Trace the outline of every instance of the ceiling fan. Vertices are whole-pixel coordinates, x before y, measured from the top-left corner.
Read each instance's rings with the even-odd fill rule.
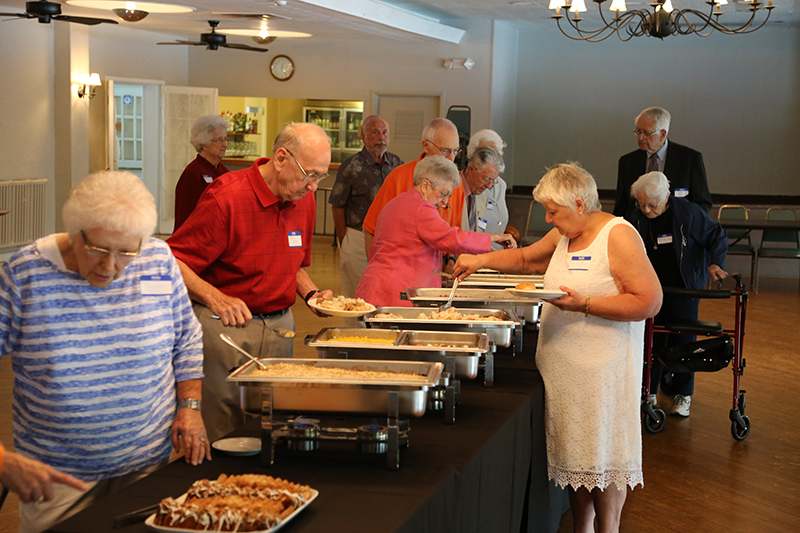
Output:
[[[278,37],[274,35],[269,35],[266,26],[267,21],[273,19],[291,20],[291,17],[268,13],[246,13],[224,12],[214,12],[215,15],[219,15],[234,18],[258,20],[261,21],[261,26],[262,32],[252,37],[253,40],[259,44],[266,45],[274,42]]]
[[[54,20],[76,23],[87,25],[97,25],[102,23],[115,24],[118,22],[110,19],[77,16],[61,15],[61,4],[44,0],[26,1],[26,9],[25,13],[0,13],[0,17],[16,17],[30,19],[36,18],[41,24],[47,24]]]
[[[194,41],[178,40],[174,42],[159,42],[158,45],[186,45],[205,46],[210,50],[216,50],[220,47],[229,48],[239,50],[244,50],[260,52],[267,52],[268,48],[259,48],[241,44],[227,43],[226,35],[216,33],[216,28],[220,22],[216,20],[209,20],[208,23],[211,27],[211,33],[202,33],[200,36],[200,41]]]

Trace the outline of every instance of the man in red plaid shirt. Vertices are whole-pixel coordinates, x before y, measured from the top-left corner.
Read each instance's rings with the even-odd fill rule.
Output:
[[[234,429],[244,421],[237,384],[224,382],[228,371],[241,363],[241,356],[218,338],[220,333],[226,333],[251,354],[257,357],[291,357],[293,340],[279,337],[269,328],[294,329],[294,319],[290,308],[299,294],[307,303],[312,296],[331,297],[331,290],[320,291],[305,269],[310,263],[312,238],[316,209],[314,194],[320,181],[327,179],[331,155],[329,140],[322,128],[308,123],[289,124],[279,133],[273,146],[273,158],[259,158],[252,167],[228,173],[214,180],[204,192],[197,206],[186,221],[168,241],[181,269],[185,283],[204,332],[203,416],[210,439],[214,440]]]

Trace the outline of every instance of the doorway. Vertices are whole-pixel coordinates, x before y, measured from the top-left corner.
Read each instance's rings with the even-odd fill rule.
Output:
[[[437,117],[443,116],[442,95],[417,95],[379,94],[375,93],[373,97],[373,107],[378,115],[384,118],[389,125],[391,138],[389,144],[389,151],[398,155],[406,162],[417,160],[422,152],[421,142],[423,129],[427,123]]]

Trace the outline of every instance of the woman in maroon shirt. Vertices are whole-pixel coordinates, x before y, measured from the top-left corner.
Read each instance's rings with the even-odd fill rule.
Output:
[[[175,219],[173,233],[181,226],[195,208],[200,197],[208,184],[221,175],[230,171],[220,162],[225,155],[228,141],[227,134],[229,122],[220,116],[212,115],[198,117],[192,128],[190,141],[198,153],[197,157],[185,168],[176,185],[175,198]]]

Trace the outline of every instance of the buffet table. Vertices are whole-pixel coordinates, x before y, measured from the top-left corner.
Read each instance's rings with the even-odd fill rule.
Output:
[[[318,498],[281,530],[289,533],[331,531],[390,531],[407,532],[440,531],[479,532],[556,531],[562,513],[566,510],[566,493],[547,482],[543,419],[543,383],[530,358],[497,355],[495,388],[484,388],[480,379],[463,383],[454,426],[444,424],[442,412],[428,411],[423,417],[410,419],[409,448],[401,450],[400,468],[396,472],[385,469],[385,456],[358,453],[352,443],[321,443],[319,450],[311,452],[291,451],[282,446],[276,450],[274,467],[261,468],[258,456],[231,457],[212,450],[213,460],[194,468],[178,460],[137,483],[105,498],[50,531],[84,533],[110,530],[115,517],[158,502],[161,498],[181,495],[196,478],[216,478],[219,474],[264,473],[311,486],[319,491]],[[259,436],[258,418],[232,434],[236,436]],[[149,531],[141,522],[117,530],[130,533]]]

